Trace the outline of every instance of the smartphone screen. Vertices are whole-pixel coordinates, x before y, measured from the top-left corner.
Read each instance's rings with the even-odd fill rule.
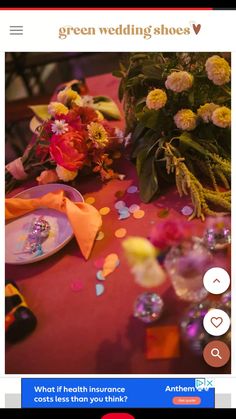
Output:
[[[85,415],[108,419],[137,418],[140,411],[155,415],[158,408],[235,408],[234,385],[235,364],[233,355],[234,333],[231,311],[231,280],[235,265],[231,253],[231,173],[234,169],[231,163],[233,140],[231,133],[231,114],[234,98],[231,92],[235,77],[234,24],[235,10],[191,10],[123,9],[115,10],[0,10],[4,40],[1,51],[2,106],[5,100],[5,124],[2,129],[5,134],[5,152],[1,156],[5,171],[5,217],[3,229],[5,236],[5,284],[5,331],[1,333],[4,350],[1,360],[1,408],[77,408]]]

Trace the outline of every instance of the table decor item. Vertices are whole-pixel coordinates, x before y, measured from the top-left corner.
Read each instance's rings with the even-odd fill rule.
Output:
[[[204,220],[205,215],[214,215],[218,212],[230,212],[231,133],[230,129],[231,123],[230,54],[224,53],[215,54],[211,53],[161,53],[148,52],[144,53],[130,53],[127,62],[121,64],[120,70],[113,74],[120,77],[119,98],[123,101],[126,120],[126,134],[129,138],[131,157],[136,163],[141,198],[145,202],[149,202],[156,196],[161,195],[167,184],[175,184],[180,196],[190,195],[193,206],[193,211],[189,218],[199,217]]]
[[[40,185],[24,191],[14,197],[5,200],[5,213],[7,222],[5,227],[6,241],[6,263],[15,264],[24,264],[37,262],[50,256],[57,252],[69,242],[74,234],[81,251],[85,259],[89,258],[97,234],[102,224],[101,216],[95,207],[84,202],[81,194],[75,189],[67,185],[59,184],[51,184],[49,185]],[[50,226],[47,239],[41,243],[41,252],[22,252],[32,227],[32,223],[36,219],[44,219]]]
[[[35,116],[31,120],[30,127],[34,134],[31,142],[26,149],[23,155],[6,166],[5,178],[6,192],[10,191],[16,184],[30,177],[37,177],[38,183],[43,184],[57,182],[70,182],[78,176],[87,175],[92,173],[99,174],[102,180],[106,181],[113,178],[119,178],[119,174],[113,171],[112,167],[113,159],[116,158],[123,141],[123,135],[122,131],[111,126],[105,118],[114,119],[120,119],[120,113],[118,108],[112,100],[104,96],[93,97],[88,95],[80,96],[76,90],[77,85],[74,80],[73,83],[69,83],[53,97],[52,101],[48,105],[31,106],[32,112]]]
[[[225,217],[217,217],[215,218],[209,218],[207,221],[207,226],[204,235],[204,242],[207,247],[212,251],[215,251],[225,249],[230,245],[231,241],[231,235],[230,220]]]

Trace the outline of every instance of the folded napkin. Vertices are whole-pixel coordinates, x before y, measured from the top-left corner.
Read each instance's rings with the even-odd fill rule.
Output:
[[[91,205],[81,202],[74,202],[65,196],[65,193],[62,189],[54,192],[46,194],[39,198],[29,199],[17,198],[9,198],[5,200],[5,218],[8,220],[21,216],[36,209],[45,207],[57,210],[66,214],[70,223],[81,251],[86,260],[89,258],[96,236],[102,224],[102,218],[98,211]]]

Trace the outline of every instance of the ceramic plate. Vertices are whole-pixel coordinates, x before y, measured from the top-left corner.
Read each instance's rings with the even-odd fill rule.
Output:
[[[53,209],[45,208],[41,208],[33,211],[19,218],[10,221],[6,224],[5,231],[5,261],[9,264],[23,264],[34,263],[44,259],[54,254],[64,247],[73,237],[73,232],[66,215]],[[34,254],[25,253],[21,253],[31,226],[34,219],[42,216],[50,225],[50,232],[48,238],[42,243],[42,254],[38,256]],[[84,197],[75,189],[67,185],[61,184],[49,184],[45,185],[40,185],[26,190],[14,196],[26,199],[37,198],[51,192],[58,190],[64,190],[68,198],[75,202],[82,202]]]

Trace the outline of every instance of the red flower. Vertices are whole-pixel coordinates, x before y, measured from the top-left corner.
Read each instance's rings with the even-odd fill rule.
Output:
[[[80,132],[73,130],[61,135],[53,135],[51,139],[50,149],[50,153],[52,157],[56,162],[58,164],[68,170],[74,171],[82,168],[86,160],[87,155],[86,137],[84,131]]]
[[[172,246],[177,245],[184,239],[188,238],[191,233],[189,228],[186,222],[183,222],[179,220],[176,221],[172,220],[168,220],[157,223],[152,230],[149,238],[152,244],[158,248],[162,250]]]

